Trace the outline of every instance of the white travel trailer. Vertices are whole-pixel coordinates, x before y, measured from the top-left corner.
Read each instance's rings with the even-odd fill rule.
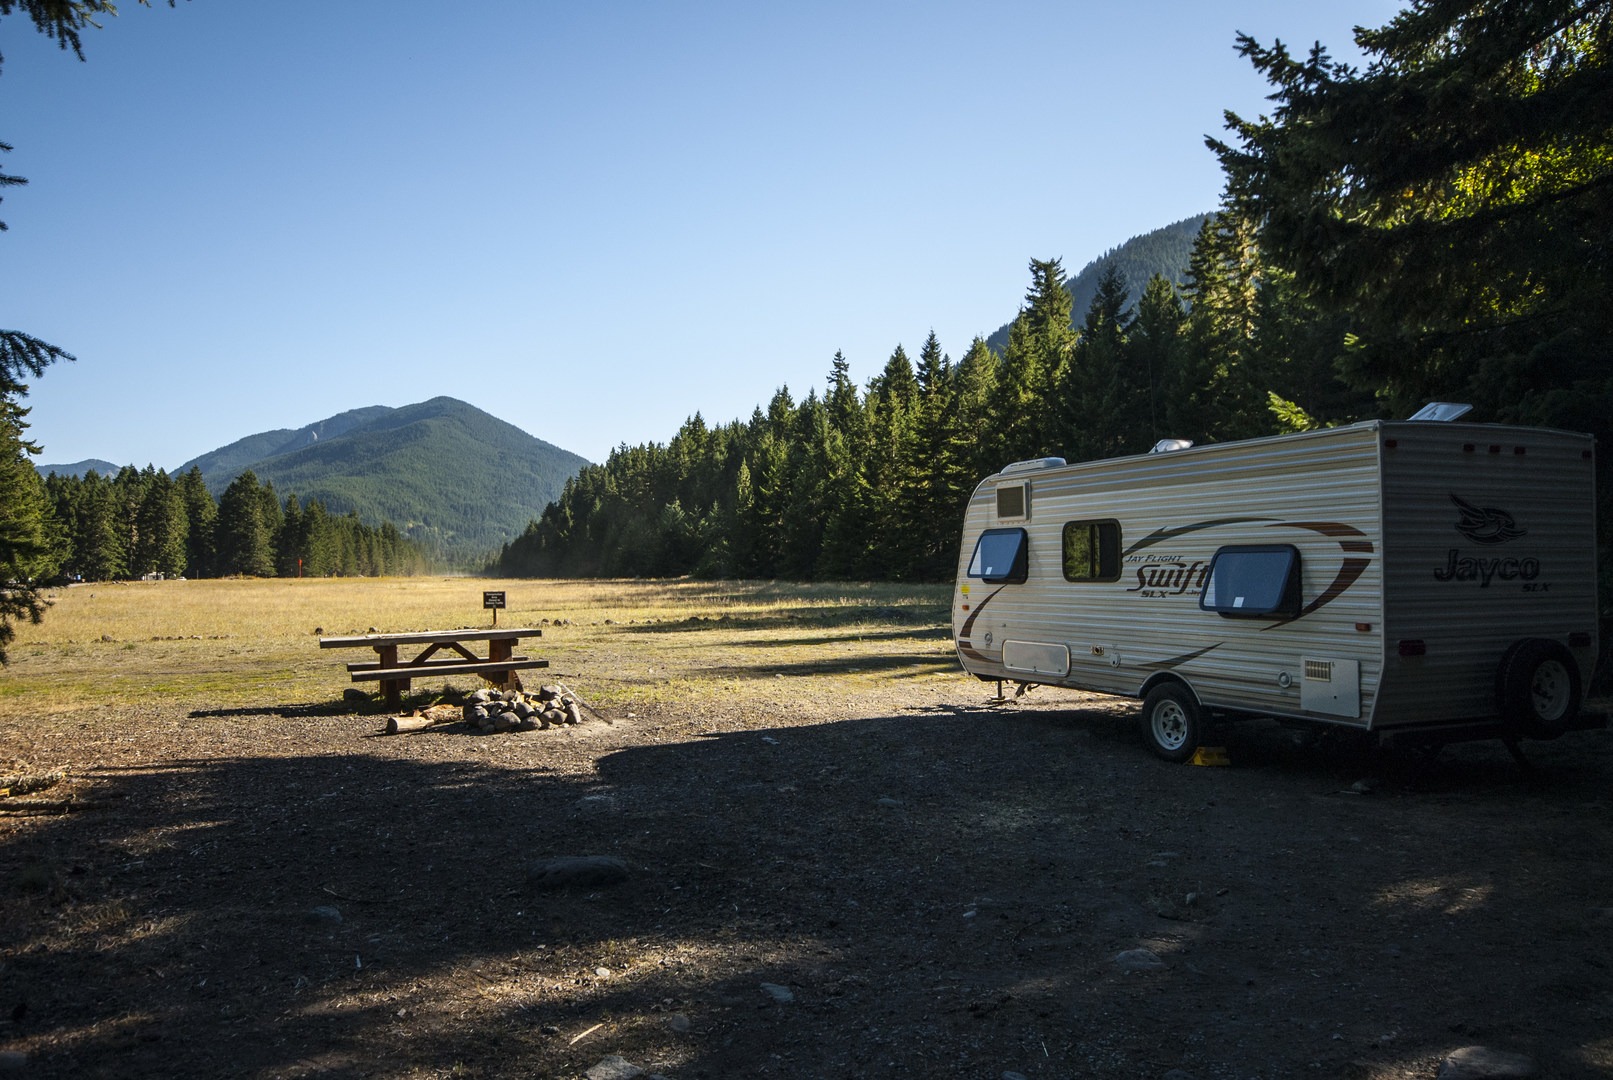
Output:
[[[1190,759],[1213,720],[1245,716],[1340,725],[1396,739],[1544,738],[1605,723],[1581,718],[1580,704],[1598,654],[1593,441],[1589,435],[1544,429],[1411,420],[1365,422],[1345,427],[1074,464],[1055,458],[1016,463],[982,481],[967,507],[952,614],[953,639],[963,668],[984,680],[1064,686],[1143,699],[1142,724],[1151,750],[1170,761]]]

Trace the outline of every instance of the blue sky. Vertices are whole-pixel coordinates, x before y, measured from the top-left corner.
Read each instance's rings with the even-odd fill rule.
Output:
[[[1351,27],[1388,22],[1395,3],[1274,0],[1106,3],[623,3],[195,0],[145,9],[128,0],[102,29],[85,32],[85,64],[58,50],[17,15],[0,21],[0,141],[12,144],[5,172],[29,178],[0,204],[0,326],[33,333],[77,355],[37,380],[25,402],[43,463],[95,458],[168,468],[255,431],[301,426],[348,409],[455,396],[595,462],[620,443],[665,442],[697,410],[713,423],[746,417],[784,384],[798,399],[823,384],[837,348],[864,384],[900,343],[913,355],[932,328],[953,358],[1016,314],[1033,258],[1061,257],[1069,273],[1129,237],[1214,207],[1222,177],[1202,138],[1222,131],[1222,110],[1260,114],[1268,88],[1232,48],[1236,31],[1352,57]]]

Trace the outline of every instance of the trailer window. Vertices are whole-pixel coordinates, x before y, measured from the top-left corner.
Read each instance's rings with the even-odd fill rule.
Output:
[[[1199,606],[1227,617],[1269,617],[1275,615],[1298,616],[1301,600],[1299,551],[1291,545],[1227,546],[1216,552],[1209,567]]]
[[[969,564],[968,577],[981,579],[989,583],[1023,583],[1028,577],[1028,547],[1026,530],[1020,528],[988,529],[981,534]]]
[[[1063,529],[1063,572],[1066,580],[1074,582],[1098,581],[1105,582],[1118,580],[1120,576],[1120,560],[1121,536],[1119,522],[1112,520],[1067,522]]]

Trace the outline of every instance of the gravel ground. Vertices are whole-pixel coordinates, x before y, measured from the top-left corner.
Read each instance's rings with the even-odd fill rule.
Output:
[[[382,715],[308,706],[213,712],[167,706],[0,721],[0,772],[60,781],[0,802],[0,1059],[24,1077],[596,1077],[911,1077],[1274,1080],[1291,1077],[1432,1078],[1445,1056],[1470,1045],[1530,1057],[1542,1078],[1613,1077],[1613,734],[1592,731],[1529,747],[1531,774],[1494,743],[1449,748],[1435,760],[1380,755],[1347,743],[1305,744],[1277,725],[1251,724],[1228,733],[1229,767],[1166,766],[1145,753],[1128,703],[1043,689],[1004,709],[986,705],[989,686],[960,677],[849,684],[825,678],[786,678],[766,702],[620,708],[571,728],[477,736],[461,725],[381,737]],[[624,879],[558,886],[540,873],[548,858],[611,855],[627,868]]]

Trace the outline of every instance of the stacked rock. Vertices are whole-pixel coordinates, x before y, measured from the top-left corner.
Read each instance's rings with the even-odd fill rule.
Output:
[[[467,723],[484,732],[500,732],[543,729],[555,726],[580,724],[582,718],[580,702],[569,690],[559,684],[543,685],[534,696],[519,690],[500,690],[484,689],[476,691],[464,705],[464,717]]]

